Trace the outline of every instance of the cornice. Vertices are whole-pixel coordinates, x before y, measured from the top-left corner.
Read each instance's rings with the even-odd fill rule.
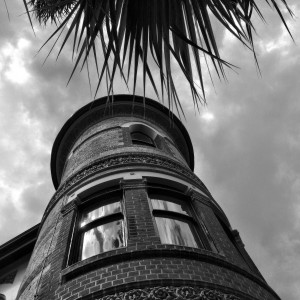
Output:
[[[203,183],[191,170],[174,160],[157,154],[145,153],[125,153],[127,154],[112,155],[109,157],[102,158],[94,162],[80,170],[75,174],[62,183],[50,201],[44,215],[44,218],[59,198],[71,189],[77,184],[92,175],[99,172],[104,172],[111,169],[117,169],[121,167],[123,169],[130,166],[141,167],[152,167],[169,170],[178,176],[186,178],[192,182],[196,186],[203,190],[210,196],[210,193]]]
[[[106,115],[103,115],[103,118],[114,117],[115,115],[109,113],[109,108],[115,108],[120,105],[132,105],[134,109],[131,109],[131,113],[134,115],[136,109],[143,107],[145,113],[147,109],[153,110],[158,112],[157,113],[165,117],[170,123],[175,125],[181,133],[182,137],[185,141],[187,146],[187,160],[189,161],[189,165],[192,170],[194,169],[194,155],[192,143],[188,133],[184,126],[178,118],[172,113],[168,109],[158,102],[151,99],[138,96],[126,95],[114,95],[113,98],[109,97],[104,97],[96,100],[86,105],[79,110],[70,118],[67,121],[60,131],[56,138],[52,149],[51,160],[51,171],[53,183],[56,189],[59,185],[59,180],[57,170],[58,155],[59,149],[63,140],[67,134],[78,120],[82,118],[94,109],[98,109],[102,108],[107,111]]]

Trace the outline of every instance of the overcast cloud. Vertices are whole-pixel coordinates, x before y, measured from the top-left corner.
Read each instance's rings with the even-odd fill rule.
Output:
[[[255,40],[262,76],[258,75],[252,54],[220,28],[218,38],[223,58],[240,67],[237,72],[227,71],[228,83],[215,80],[215,90],[206,76],[208,105],[201,108],[200,114],[195,114],[192,104],[185,99],[191,99],[188,86],[181,83],[179,87],[188,122],[184,122],[191,136],[195,149],[196,173],[204,182],[227,215],[233,227],[238,229],[248,252],[268,282],[283,300],[300,300],[300,294],[300,144],[300,53],[299,49],[300,39],[300,5],[298,0],[288,0],[296,16],[294,20],[287,21],[297,43],[291,40],[274,11],[266,10],[267,25],[257,20],[258,35]],[[0,244],[38,223],[47,204],[54,191],[50,174],[50,155],[53,142],[60,128],[71,114],[91,100],[86,73],[76,74],[70,84],[66,86],[72,67],[69,51],[64,52],[56,64],[55,56],[51,56],[43,67],[43,61],[47,54],[47,49],[36,56],[37,51],[49,35],[50,31],[35,26],[36,32],[34,36],[24,12],[22,1],[10,0],[8,3],[11,21],[7,18],[3,3],[0,10],[0,163]],[[174,72],[180,83],[184,81],[175,65]],[[115,92],[126,93],[126,89],[120,86]],[[99,96],[105,95],[105,91],[100,91]],[[153,97],[153,93],[149,91],[148,96]]]

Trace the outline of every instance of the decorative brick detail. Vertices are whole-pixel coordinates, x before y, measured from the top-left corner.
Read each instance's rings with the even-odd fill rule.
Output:
[[[105,104],[102,106],[91,110],[88,116],[84,118],[74,126],[72,132],[65,141],[66,148],[60,154],[60,160],[63,165],[75,143],[77,144],[78,136],[82,140],[88,136],[93,134],[98,131],[118,126],[130,122],[142,122],[151,126],[155,125],[155,128],[162,128],[167,131],[169,136],[185,155],[188,155],[186,146],[182,134],[179,129],[175,124],[177,122],[172,122],[165,114],[158,109],[146,106],[146,107],[141,103],[135,103],[134,110],[132,104],[132,98],[126,103],[115,103],[113,106],[113,113]],[[101,120],[101,124],[99,124],[99,120]],[[147,117],[145,119],[145,112]]]
[[[171,286],[163,287],[159,286],[157,287],[153,287],[141,289],[135,289],[124,292],[117,293],[113,295],[108,295],[101,298],[97,298],[94,300],[157,300],[161,300],[165,299],[170,300],[241,300],[240,298],[231,294],[226,294],[219,291],[205,288],[197,288],[188,286],[176,287]]]
[[[121,155],[115,155],[112,157],[101,159],[79,171],[78,173],[71,177],[66,180],[58,189],[52,198],[46,210],[45,215],[47,212],[59,197],[63,195],[68,190],[80,181],[89,176],[95,173],[99,172],[103,172],[111,168],[115,168],[119,166],[125,167],[127,165],[131,166],[134,164],[138,165],[141,164],[147,166],[163,167],[181,175],[186,177],[192,181],[209,195],[211,195],[200,179],[191,171],[187,168],[171,159],[154,154],[140,153],[133,153],[129,154],[128,153]]]
[[[237,234],[233,233],[225,215],[203,183],[191,170],[194,166],[192,146],[188,134],[178,119],[170,122],[167,112],[160,104],[147,100],[144,104],[141,97],[136,106],[130,104],[131,97],[122,95],[116,106],[106,106],[105,101],[83,108],[68,121],[59,134],[54,144],[51,165],[54,184],[58,189],[50,201],[44,214],[38,239],[18,295],[18,300],[214,300],[279,300],[278,296],[266,283],[252,264]],[[185,186],[192,187],[181,200],[188,201],[193,209],[193,218],[186,217],[175,208],[182,203],[171,198],[165,210],[169,209],[164,217],[164,211],[155,210],[153,215],[151,202],[147,193],[147,186],[144,176],[151,184],[150,190],[155,184],[167,194],[172,188],[181,190]],[[91,235],[89,247],[95,247],[97,254],[82,260],[80,255],[82,247],[86,245],[82,238],[82,232],[93,232],[90,229],[107,225],[109,230],[98,241],[109,242],[115,228],[110,228],[114,221],[123,218],[125,243],[97,250],[97,240]],[[183,237],[190,225],[192,234],[200,233],[205,245],[197,247],[180,246],[181,242],[174,239],[167,244],[161,241],[154,216],[182,221],[176,223],[175,234],[170,233],[171,228],[166,221],[165,230],[170,236]],[[132,144],[129,125],[137,122],[147,124],[156,130],[155,146]],[[122,204],[122,212],[104,212],[110,203],[109,192],[117,189],[121,194],[120,187],[123,192]],[[79,229],[81,212],[76,210],[90,210],[94,214],[84,228]],[[103,209],[93,209],[103,200]],[[96,196],[102,191],[105,196],[101,199]],[[83,203],[78,206],[79,197]],[[207,244],[205,236],[209,237]]]

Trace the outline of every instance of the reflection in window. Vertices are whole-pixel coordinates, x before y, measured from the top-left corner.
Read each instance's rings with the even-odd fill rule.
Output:
[[[120,248],[125,246],[125,231],[121,204],[120,199],[114,199],[109,203],[96,207],[91,208],[83,211],[79,224],[79,231],[81,243],[81,247],[78,259],[83,260],[95,255],[108,251]]]
[[[150,196],[158,231],[162,244],[171,244],[183,246],[194,247],[203,247],[202,243],[199,238],[196,231],[195,227],[196,223],[193,218],[188,202],[184,201],[173,195],[151,194]]]
[[[91,211],[85,212],[82,217],[82,220],[80,225],[81,227],[89,223],[94,220],[98,219],[105,216],[112,215],[110,214],[121,212],[121,206],[120,202],[116,202],[106,205],[102,206]]]
[[[151,199],[153,208],[155,209],[162,210],[177,212],[182,214],[189,215],[187,206],[185,203],[181,202],[175,202],[175,199],[170,198],[172,197],[165,196],[164,198],[167,200],[157,199]]]
[[[217,249],[206,227],[200,217],[197,223],[192,210],[188,198],[180,194],[169,191],[168,193],[150,193],[151,202],[156,223],[161,242],[164,244],[170,244],[190,247],[199,248],[203,248],[217,252]]]
[[[190,226],[187,222],[182,221],[168,218],[157,217],[155,218],[157,225],[161,241],[164,244],[173,244],[182,246],[195,247],[199,247],[195,239]]]
[[[115,249],[125,246],[124,243],[124,231],[123,220],[118,220],[101,225],[94,228],[85,232],[83,236],[82,249],[82,254],[81,258],[82,260],[101,253]]]
[[[155,147],[154,141],[153,141],[151,137],[144,133],[140,131],[133,131],[132,133],[131,131],[131,135],[132,143],[134,144],[143,145],[152,146],[150,147]]]

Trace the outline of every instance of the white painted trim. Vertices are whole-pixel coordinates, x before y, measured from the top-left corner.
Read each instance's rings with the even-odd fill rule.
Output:
[[[67,203],[71,202],[77,198],[81,199],[86,197],[93,193],[94,193],[101,189],[111,187],[109,186],[119,185],[121,180],[127,181],[128,180],[139,180],[145,179],[149,182],[164,184],[168,186],[173,186],[182,191],[185,192],[191,189],[202,194],[204,197],[210,198],[205,193],[198,188],[192,185],[186,181],[178,178],[174,176],[165,174],[159,172],[145,171],[136,171],[132,170],[132,171],[118,173],[103,177],[99,178],[92,177],[89,183],[85,181],[83,185],[75,187],[75,190],[73,190],[69,193],[67,195],[68,198]]]

